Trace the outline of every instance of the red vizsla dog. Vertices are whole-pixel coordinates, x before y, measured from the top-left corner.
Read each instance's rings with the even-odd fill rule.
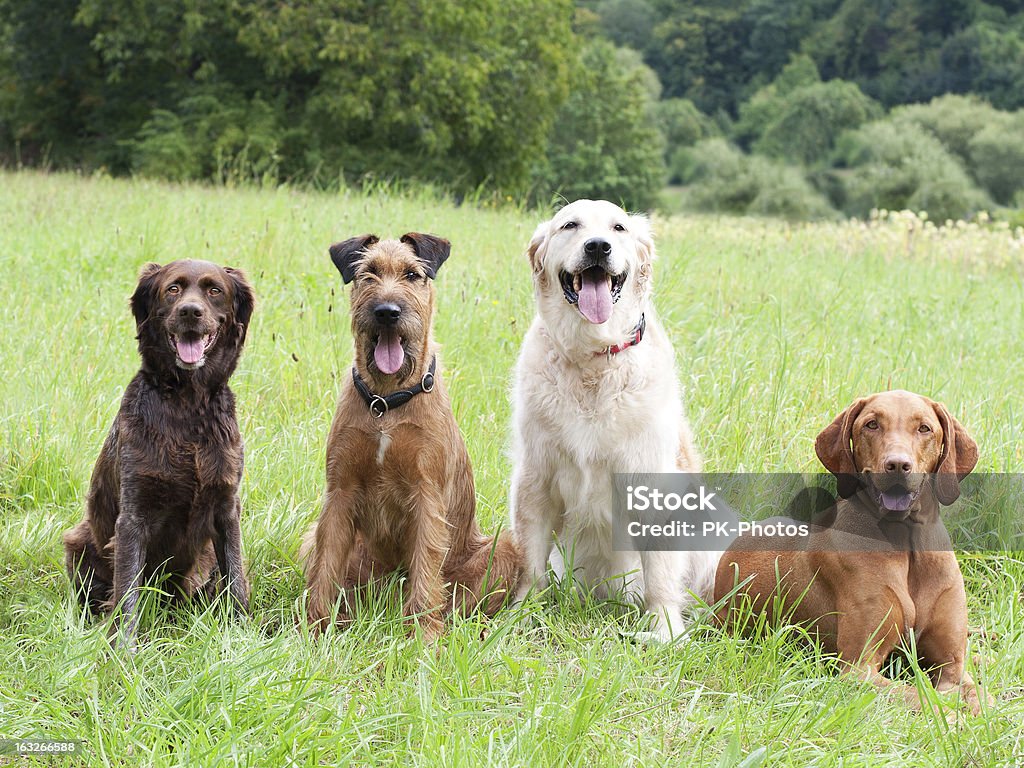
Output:
[[[897,692],[915,709],[923,706],[915,687],[895,684],[880,672],[888,656],[914,632],[917,653],[938,692],[957,690],[975,715],[980,711],[978,688],[964,668],[967,634],[967,611],[963,577],[939,515],[940,505],[951,505],[960,495],[959,481],[974,469],[978,456],[977,445],[942,404],[906,391],[889,391],[856,400],[817,437],[815,448],[821,463],[838,478],[840,501],[814,524],[808,539],[785,540],[740,536],[723,556],[717,570],[715,600],[720,601],[741,584],[731,601],[718,610],[719,620],[735,625],[751,615],[766,614],[812,625],[825,650],[840,656],[850,673]],[[753,613],[736,610],[745,601]]]

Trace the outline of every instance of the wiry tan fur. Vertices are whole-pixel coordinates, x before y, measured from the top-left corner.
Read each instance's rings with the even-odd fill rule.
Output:
[[[700,472],[701,464],[681,402],[673,350],[651,302],[654,245],[647,220],[604,201],[579,200],[563,208],[550,220],[539,225],[528,248],[538,312],[525,338],[516,368],[513,401],[513,473],[511,493],[512,522],[524,554],[524,575],[518,595],[521,600],[531,588],[543,586],[549,555],[556,570],[562,566],[552,547],[554,534],[572,555],[576,578],[599,592],[621,591],[646,605],[657,638],[667,640],[684,634],[682,609],[692,602],[689,591],[710,598],[718,552],[614,552],[611,515],[613,473],[650,472]],[[592,237],[606,238],[610,246],[609,263],[617,274],[626,272],[626,281],[606,323],[590,323],[565,298],[558,278],[561,271],[575,272],[583,257],[584,243]],[[601,351],[628,340],[642,313],[646,318],[646,332],[641,342],[611,356]]]
[[[494,538],[482,535],[475,517],[475,491],[470,461],[454,417],[439,365],[434,388],[376,419],[346,374],[327,444],[326,493],[318,522],[308,531],[303,549],[309,590],[308,619],[316,629],[329,619],[340,588],[349,589],[395,569],[408,570],[404,610],[407,618],[418,618],[427,641],[441,633],[443,615],[453,609],[468,611],[478,608],[489,615],[497,611],[517,585],[521,566],[519,551],[508,532]],[[419,383],[438,350],[430,334],[435,290],[411,242],[373,240],[355,265],[351,308],[356,370],[374,393],[385,394]],[[373,365],[372,311],[382,300],[401,304],[406,364],[395,374],[387,377]],[[344,602],[338,617],[341,623],[348,618]],[[410,271],[418,271],[423,279],[409,280]]]

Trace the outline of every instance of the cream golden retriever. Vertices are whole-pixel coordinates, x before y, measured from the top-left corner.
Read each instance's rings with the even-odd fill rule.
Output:
[[[605,201],[581,200],[568,205],[536,229],[528,250],[538,311],[523,343],[516,368],[513,398],[513,473],[511,495],[512,525],[523,548],[525,569],[518,596],[521,601],[531,589],[543,587],[549,558],[556,572],[565,565],[553,544],[556,533],[566,553],[570,553],[575,578],[601,595],[618,592],[645,605],[655,637],[665,641],[684,634],[683,609],[693,602],[691,592],[709,599],[719,552],[615,552],[612,539],[613,474],[637,472],[700,472],[701,465],[681,403],[672,348],[651,303],[654,244],[647,219]]]

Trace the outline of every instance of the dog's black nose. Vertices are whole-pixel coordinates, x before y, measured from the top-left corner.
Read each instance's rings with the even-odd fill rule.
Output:
[[[393,303],[382,303],[373,308],[374,314],[378,322],[383,325],[394,325],[399,319],[401,312],[401,308],[397,305]]]
[[[591,238],[584,243],[584,250],[586,255],[596,257],[608,256],[611,251],[611,244],[606,240],[602,238]]]
[[[201,305],[194,303],[187,303],[178,307],[177,311],[179,318],[189,318],[198,319],[202,317],[204,313],[203,307]]]
[[[910,473],[913,467],[911,458],[905,455],[891,455],[884,458],[884,469],[888,473]]]

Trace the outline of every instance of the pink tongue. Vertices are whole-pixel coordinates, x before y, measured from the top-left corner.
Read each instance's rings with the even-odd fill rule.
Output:
[[[376,365],[381,372],[387,375],[395,374],[402,365],[404,358],[404,351],[401,345],[401,340],[397,333],[390,331],[382,331],[379,338],[374,351],[374,357]]]
[[[883,492],[882,497],[883,505],[888,511],[904,512],[908,510],[912,502],[912,495],[909,493],[891,493]]]
[[[179,358],[186,364],[193,364],[202,359],[204,352],[204,345],[201,338],[193,341],[186,341],[179,338],[176,342],[176,347]]]
[[[581,285],[578,295],[578,307],[586,319],[592,323],[599,324],[606,322],[610,316],[612,307],[610,280],[604,270],[595,267],[584,271],[581,276]]]

